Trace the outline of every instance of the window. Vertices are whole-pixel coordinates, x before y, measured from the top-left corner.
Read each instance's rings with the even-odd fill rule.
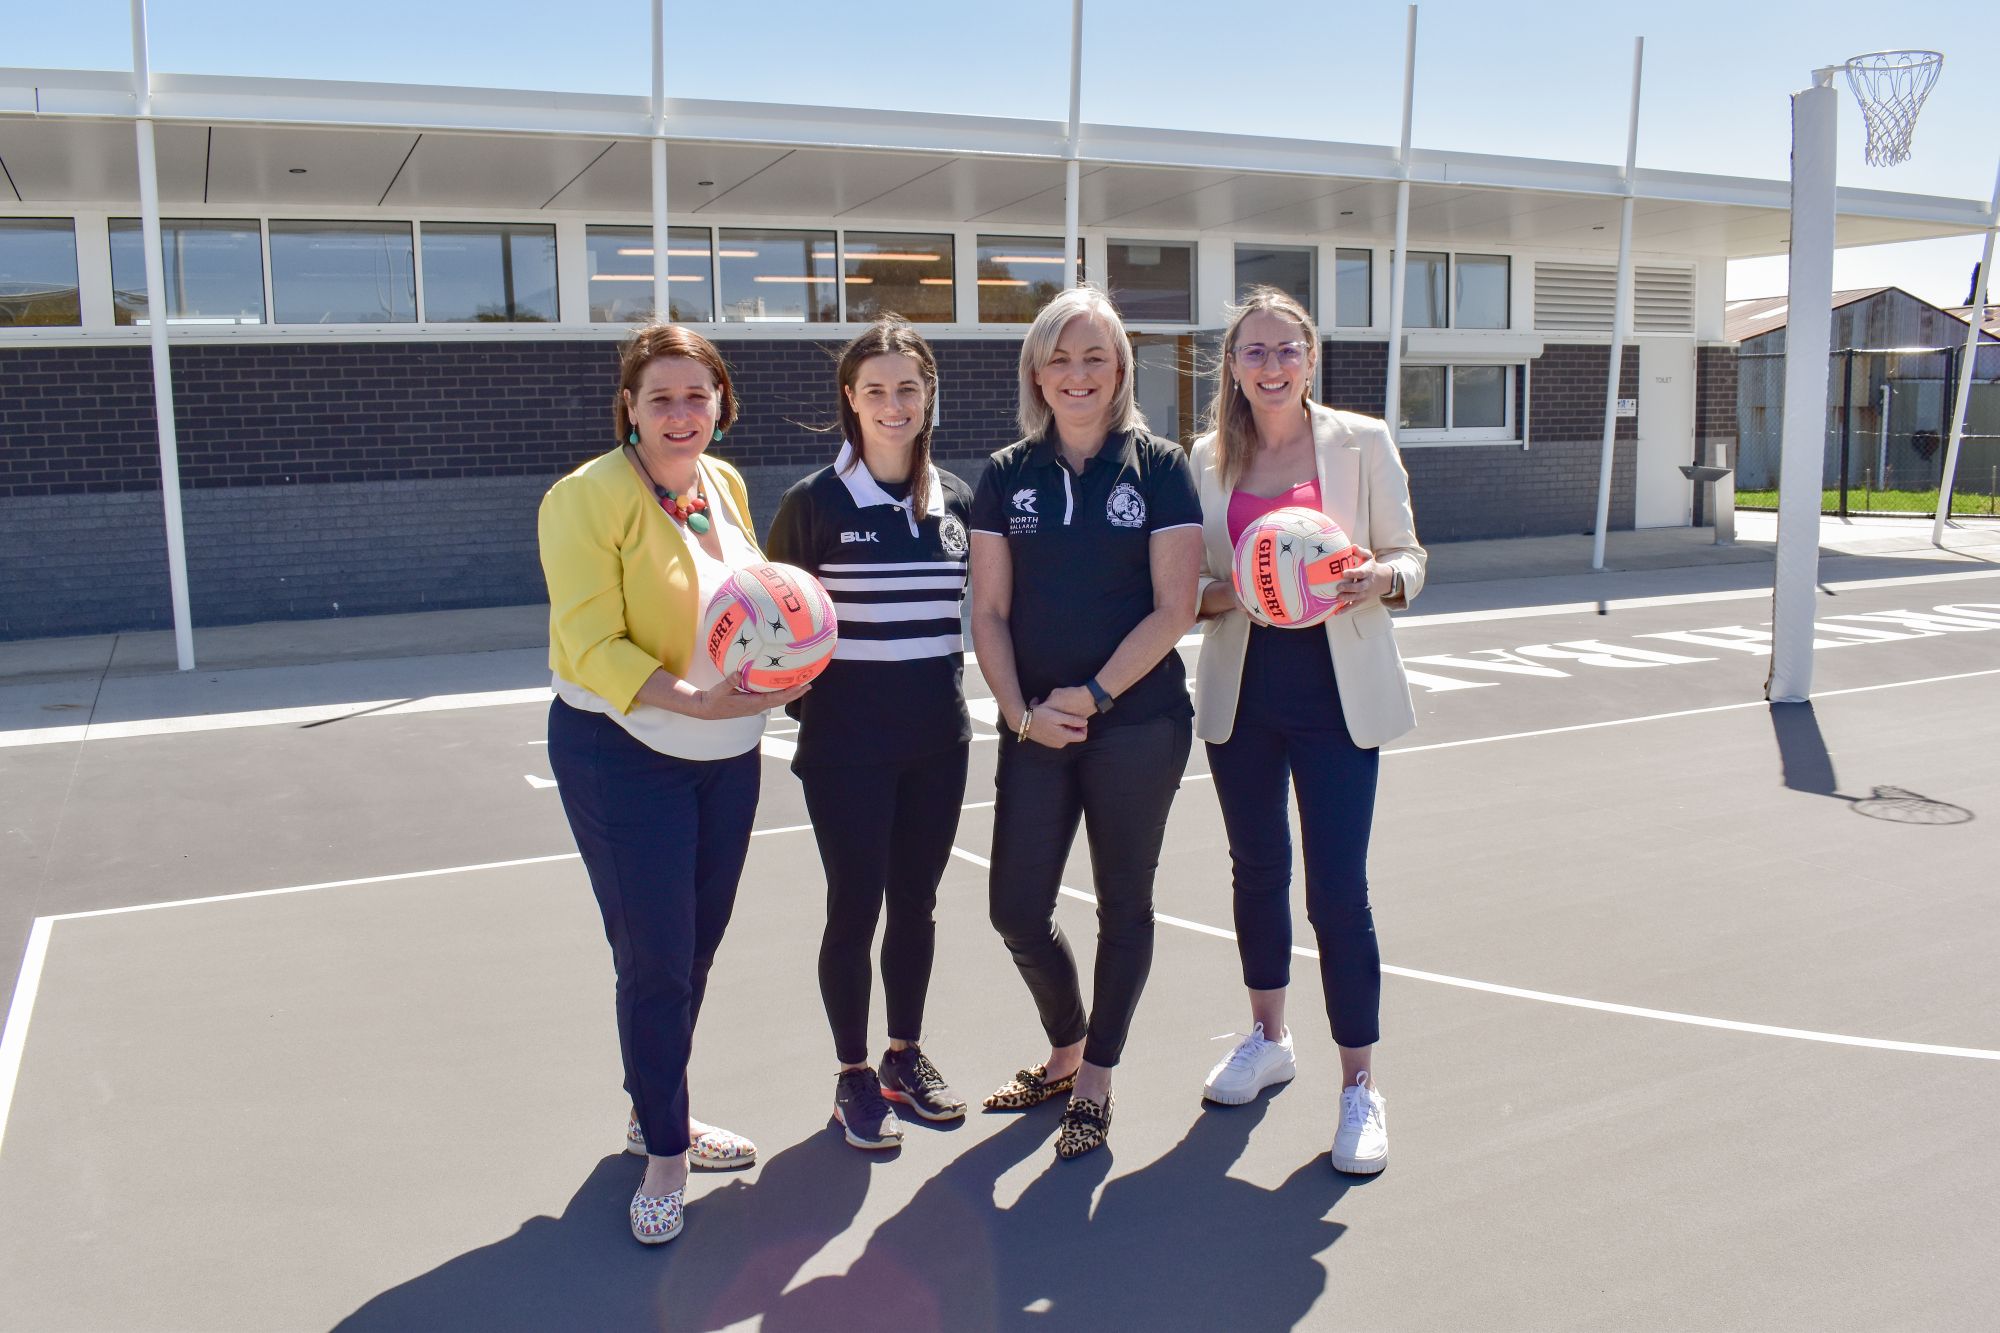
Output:
[[[416,321],[414,256],[411,227],[408,223],[346,222],[295,222],[274,220],[269,223],[270,255],[275,322],[305,324],[412,322]]]
[[[1498,365],[1423,365],[1403,367],[1399,427],[1414,443],[1429,440],[1445,442],[1509,441],[1514,439],[1513,404],[1514,367]]]
[[[1030,323],[1042,306],[1067,287],[1063,280],[1065,240],[1060,237],[979,236],[977,243],[978,320],[983,323]],[[1080,247],[1074,283],[1083,281],[1083,256]]]
[[[81,324],[75,232],[71,218],[0,218],[0,327],[43,326],[77,326]]]
[[[1407,259],[1405,279],[1404,328],[1449,328],[1447,304],[1447,276],[1449,256],[1441,252],[1410,252]]]
[[[837,270],[834,232],[724,228],[719,236],[720,318],[728,322],[838,322]]]
[[[1109,294],[1125,322],[1193,323],[1194,305],[1194,246],[1187,244],[1147,242],[1112,242],[1108,247]]]
[[[260,324],[265,322],[262,236],[255,220],[161,220],[163,282],[167,292],[167,320],[173,324]],[[141,220],[113,218],[108,222],[115,322],[122,327],[150,323]]]
[[[1316,315],[1314,300],[1314,270],[1317,251],[1312,247],[1238,245],[1235,249],[1237,300],[1242,301],[1252,287],[1260,285],[1274,287],[1289,294],[1311,314]]]
[[[647,322],[653,317],[653,248],[651,227],[590,226],[586,232],[590,319],[594,322]],[[696,227],[669,228],[669,320],[679,323],[713,322],[713,260],[709,229]]]
[[[1415,251],[1409,253],[1405,281],[1404,326],[1413,329],[1437,328],[1504,329],[1510,327],[1510,259],[1506,256],[1462,255]]]
[[[469,223],[424,223],[421,234],[424,271],[424,312],[426,322],[552,322],[557,318],[555,228],[548,225]]]
[[[1505,256],[1459,255],[1455,260],[1454,328],[1505,329],[1509,327],[1510,259]]]
[[[1373,325],[1372,304],[1372,253],[1369,249],[1336,249],[1335,323],[1339,327],[1369,327]]]
[[[871,321],[887,314],[897,314],[912,322],[950,322],[955,316],[953,238],[949,235],[849,232],[844,235],[844,279],[846,286],[846,318],[853,322]]]

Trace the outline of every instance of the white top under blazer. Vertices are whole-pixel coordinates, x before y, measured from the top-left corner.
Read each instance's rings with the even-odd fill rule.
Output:
[[[1349,733],[1356,745],[1372,749],[1392,741],[1416,725],[1408,683],[1395,643],[1387,606],[1406,607],[1423,588],[1427,557],[1415,533],[1407,473],[1384,421],[1313,404],[1309,408],[1313,429],[1316,472],[1325,511],[1355,542],[1401,574],[1402,597],[1362,605],[1323,622]],[[1251,621],[1239,608],[1202,622],[1204,641],[1195,687],[1196,733],[1204,742],[1223,743],[1232,734]],[[1228,493],[1223,487],[1212,433],[1193,443],[1192,463],[1203,516],[1204,580],[1230,580],[1234,553],[1227,529]]]

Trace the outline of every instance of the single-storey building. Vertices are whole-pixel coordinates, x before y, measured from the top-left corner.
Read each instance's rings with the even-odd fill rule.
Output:
[[[1140,401],[1160,432],[1186,439],[1197,430],[1203,354],[1243,285],[1273,282],[1303,297],[1321,326],[1324,400],[1370,414],[1386,407],[1396,195],[1410,184],[1398,427],[1426,540],[1585,531],[1593,521],[1609,364],[1621,201],[1635,200],[1633,332],[1622,363],[1612,527],[1687,524],[1692,491],[1677,467],[1737,428],[1735,352],[1724,329],[1726,261],[1782,251],[1788,232],[1787,183],[1516,157],[1086,124],[1073,143],[1063,122],[713,101],[651,99],[444,87],[153,75],[146,111],[155,127],[164,293],[146,289],[131,73],[0,69],[0,638],[170,624],[149,319],[168,319],[190,594],[195,624],[534,601],[541,595],[532,513],[549,481],[608,446],[615,343],[653,302],[652,150],[664,141],[671,314],[716,339],[738,377],[746,415],[719,450],[746,472],[760,519],[784,485],[832,456],[832,349],[880,311],[919,321],[942,362],[938,457],[968,474],[1011,436],[1018,340],[1036,307],[1064,281],[1066,204],[1075,204],[1082,274],[1114,292],[1138,343]],[[1977,232],[1987,220],[1980,201],[1841,190],[1837,238],[1843,246]]]

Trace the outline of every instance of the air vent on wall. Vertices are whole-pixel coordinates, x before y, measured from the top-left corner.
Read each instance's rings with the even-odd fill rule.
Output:
[[[1534,324],[1538,330],[1609,333],[1613,328],[1616,266],[1542,261],[1535,263]],[[1694,325],[1694,272],[1686,268],[1634,266],[1634,332],[1690,333]]]

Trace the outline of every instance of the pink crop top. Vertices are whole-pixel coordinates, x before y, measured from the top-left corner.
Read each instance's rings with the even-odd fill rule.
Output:
[[[1319,483],[1315,478],[1272,497],[1257,496],[1239,488],[1231,492],[1226,515],[1226,525],[1232,547],[1239,541],[1244,530],[1259,517],[1278,508],[1296,506],[1323,512]]]

